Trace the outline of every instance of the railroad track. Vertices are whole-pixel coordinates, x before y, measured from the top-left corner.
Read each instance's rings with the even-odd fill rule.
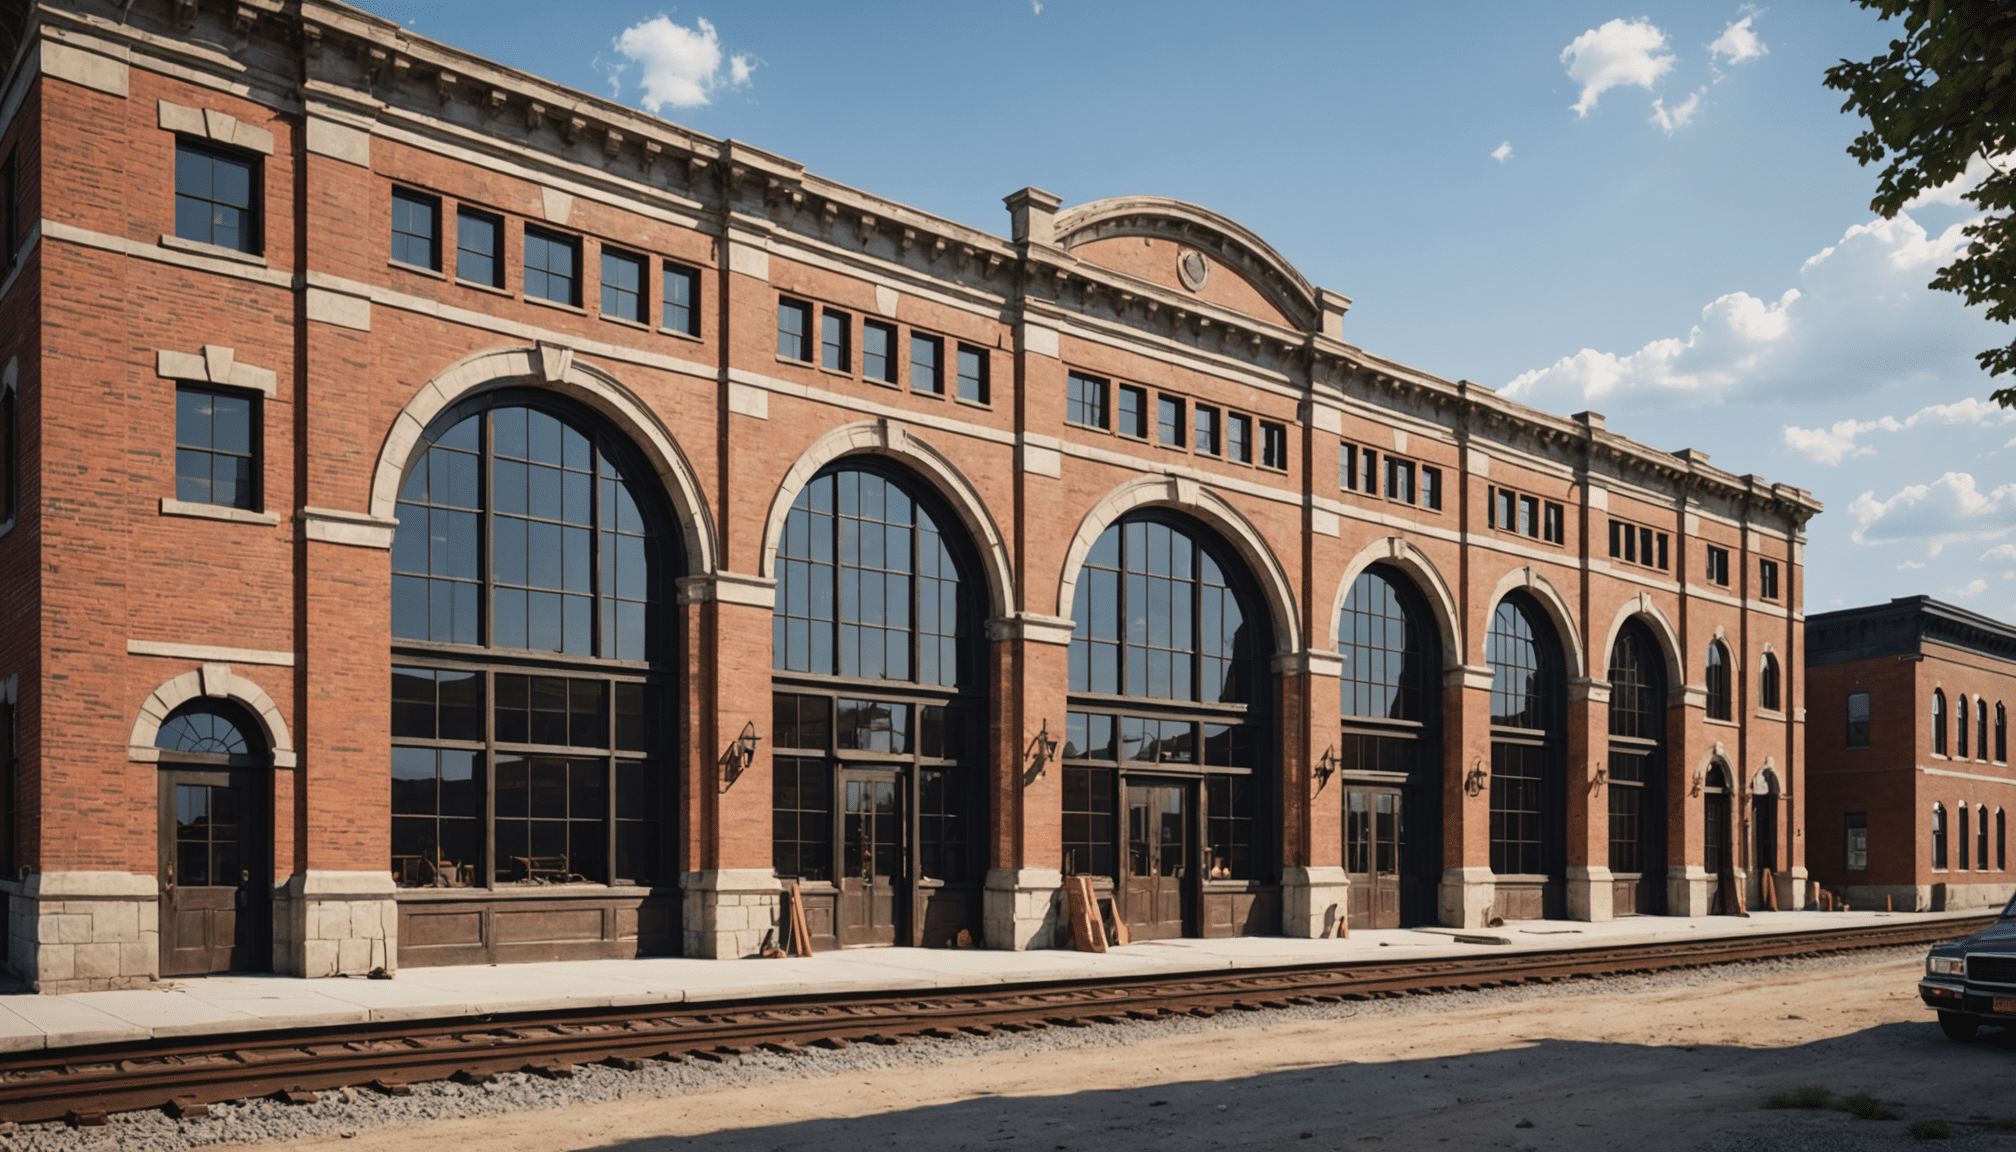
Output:
[[[861,993],[468,1017],[436,1022],[389,1022],[127,1043],[0,1056],[0,1121],[103,1124],[111,1113],[154,1108],[200,1117],[211,1103],[270,1096],[308,1103],[319,1092],[357,1086],[400,1095],[413,1083],[443,1079],[478,1080],[524,1070],[563,1078],[577,1065],[601,1062],[636,1067],[649,1060],[725,1061],[757,1049],[793,1053],[807,1048],[1020,1031],[1486,988],[1930,943],[1976,932],[1995,920],[1990,917],[1622,947],[1501,953],[1489,948],[1462,957],[1284,966],[1151,978],[1058,981],[920,994]]]

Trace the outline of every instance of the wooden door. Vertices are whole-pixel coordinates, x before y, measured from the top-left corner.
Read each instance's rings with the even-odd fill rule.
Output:
[[[1720,787],[1711,783],[1704,798],[1704,867],[1708,880],[1708,914],[1715,915],[1734,910],[1727,906],[1733,885],[1725,883],[1725,878],[1731,871],[1732,864],[1728,831],[1730,808],[1727,793]]]
[[[163,976],[185,976],[236,971],[270,971],[270,888],[266,863],[271,853],[263,817],[261,776],[252,771],[165,769],[160,774],[160,933]]]
[[[1349,883],[1350,928],[1401,928],[1404,851],[1403,796],[1400,790],[1362,787],[1345,790],[1346,864]]]
[[[1129,782],[1127,789],[1128,833],[1128,865],[1125,879],[1124,912],[1133,939],[1175,938],[1186,935],[1192,875],[1190,784],[1178,782]]]
[[[901,790],[896,772],[875,770],[843,770],[839,773],[841,833],[840,917],[839,934],[841,947],[894,945],[898,939],[899,888],[907,891]]]

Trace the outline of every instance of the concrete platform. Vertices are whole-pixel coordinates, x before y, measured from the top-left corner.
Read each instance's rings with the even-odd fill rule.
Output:
[[[678,1004],[833,993],[954,989],[1039,981],[1184,974],[1314,963],[1449,957],[1741,937],[1971,918],[1983,911],[1947,913],[1761,912],[1748,917],[1632,917],[1605,923],[1536,921],[1478,930],[1420,929],[1360,931],[1347,940],[1246,938],[1144,942],[1098,954],[1053,950],[1021,952],[887,948],[824,953],[805,959],[723,961],[669,958],[407,969],[390,980],[235,975],[164,981],[156,988],[52,996],[0,995],[0,1053],[60,1049],[108,1043],[384,1021],[448,1019],[479,1014]]]

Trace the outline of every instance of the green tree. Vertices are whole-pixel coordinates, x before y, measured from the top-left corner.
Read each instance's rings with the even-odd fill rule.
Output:
[[[2016,319],[2016,229],[2010,210],[2016,205],[2016,83],[2016,4],[2003,0],[1857,0],[1884,20],[1901,19],[1903,38],[1892,40],[1886,53],[1862,63],[1846,60],[1826,72],[1826,86],[1849,94],[1841,110],[1860,113],[1870,124],[1846,150],[1863,165],[1886,162],[1871,209],[1889,219],[1917,194],[1949,184],[1978,156],[1991,168],[1987,178],[1965,196],[1985,214],[1964,231],[1972,243],[1957,260],[1942,269],[1928,287],[1959,293],[1969,305],[1986,305],[1987,318],[2007,324]],[[1976,359],[1993,377],[2016,371],[2016,342],[1981,352]],[[2016,386],[1994,390],[1990,397],[2004,407],[2016,407]]]

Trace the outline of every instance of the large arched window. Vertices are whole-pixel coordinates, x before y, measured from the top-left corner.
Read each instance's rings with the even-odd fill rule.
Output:
[[[257,729],[237,706],[208,699],[189,703],[175,710],[156,732],[155,748],[173,754],[178,761],[228,763],[244,760],[248,764],[265,752],[264,744]]]
[[[961,931],[979,934],[986,752],[985,678],[976,658],[981,632],[976,560],[954,517],[936,494],[902,470],[863,458],[846,458],[817,473],[793,501],[781,535],[774,569],[779,579],[773,623],[773,864],[779,876],[800,881],[822,947],[870,944],[949,945]]]
[[[1759,708],[1770,711],[1779,711],[1781,707],[1781,688],[1779,663],[1775,654],[1771,652],[1763,652],[1760,657],[1758,683],[1759,691]]]
[[[1610,684],[1608,769],[1609,865],[1614,877],[1613,911],[1618,914],[1663,912],[1666,856],[1666,751],[1665,744],[1666,680],[1663,655],[1649,628],[1635,617],[1624,624],[1611,651],[1608,674]]]
[[[1936,870],[1943,870],[1947,868],[1948,855],[1947,834],[1947,815],[1944,805],[1936,801],[1932,807],[1932,867]]]
[[[1975,702],[1976,728],[1975,755],[1977,759],[1986,760],[1989,756],[1988,715],[1986,700],[1977,698]]]
[[[678,786],[664,738],[675,643],[660,614],[666,585],[679,568],[668,515],[652,489],[635,479],[653,475],[628,442],[592,414],[549,394],[513,388],[462,402],[437,418],[413,458],[401,489],[393,554],[392,874],[401,888],[521,889],[595,885],[632,892],[673,881],[667,835]]]
[[[1709,718],[1717,720],[1730,720],[1732,715],[1732,690],[1730,661],[1727,649],[1720,641],[1711,641],[1707,651],[1705,667],[1706,709]]]
[[[1933,753],[1944,756],[1948,751],[1948,741],[1946,697],[1942,689],[1935,689],[1932,699],[1931,713]]]
[[[1970,699],[1964,692],[1957,696],[1956,715],[1956,756],[1960,759],[1968,759],[1970,752]]]
[[[1971,838],[1970,834],[1971,814],[1970,807],[1963,801],[1957,808],[1957,870],[1968,870],[1971,865]]]
[[[1995,814],[1995,854],[1997,870],[2007,870],[2006,811],[2004,807],[1998,807]]]
[[[1396,927],[1436,922],[1436,891],[1441,869],[1440,837],[1439,644],[1426,604],[1399,570],[1375,564],[1354,578],[1339,620],[1338,644],[1343,660],[1340,703],[1343,719],[1338,770],[1345,813],[1345,863],[1352,885],[1351,927]]]
[[[1565,782],[1563,776],[1563,678],[1557,638],[1537,603],[1524,593],[1514,592],[1495,608],[1487,635],[1487,659],[1492,670],[1491,862],[1497,881],[1499,913],[1507,919],[1556,918],[1565,915]]]
[[[1998,701],[1995,710],[1994,759],[1997,763],[2007,762],[2007,717],[2005,705]]]
[[[1252,668],[1264,649],[1263,622],[1243,567],[1212,536],[1188,520],[1156,511],[1133,514],[1105,530],[1089,551],[1076,583],[1069,662],[1070,706],[1064,757],[1064,861],[1066,872],[1110,880],[1120,890],[1122,913],[1141,938],[1197,934],[1206,921],[1225,934],[1280,930],[1276,889],[1270,844],[1275,802],[1264,716],[1269,703]]]
[[[1990,835],[1989,814],[1985,804],[1976,807],[1976,843],[1975,848],[1976,870],[1985,871],[1990,870]]]

